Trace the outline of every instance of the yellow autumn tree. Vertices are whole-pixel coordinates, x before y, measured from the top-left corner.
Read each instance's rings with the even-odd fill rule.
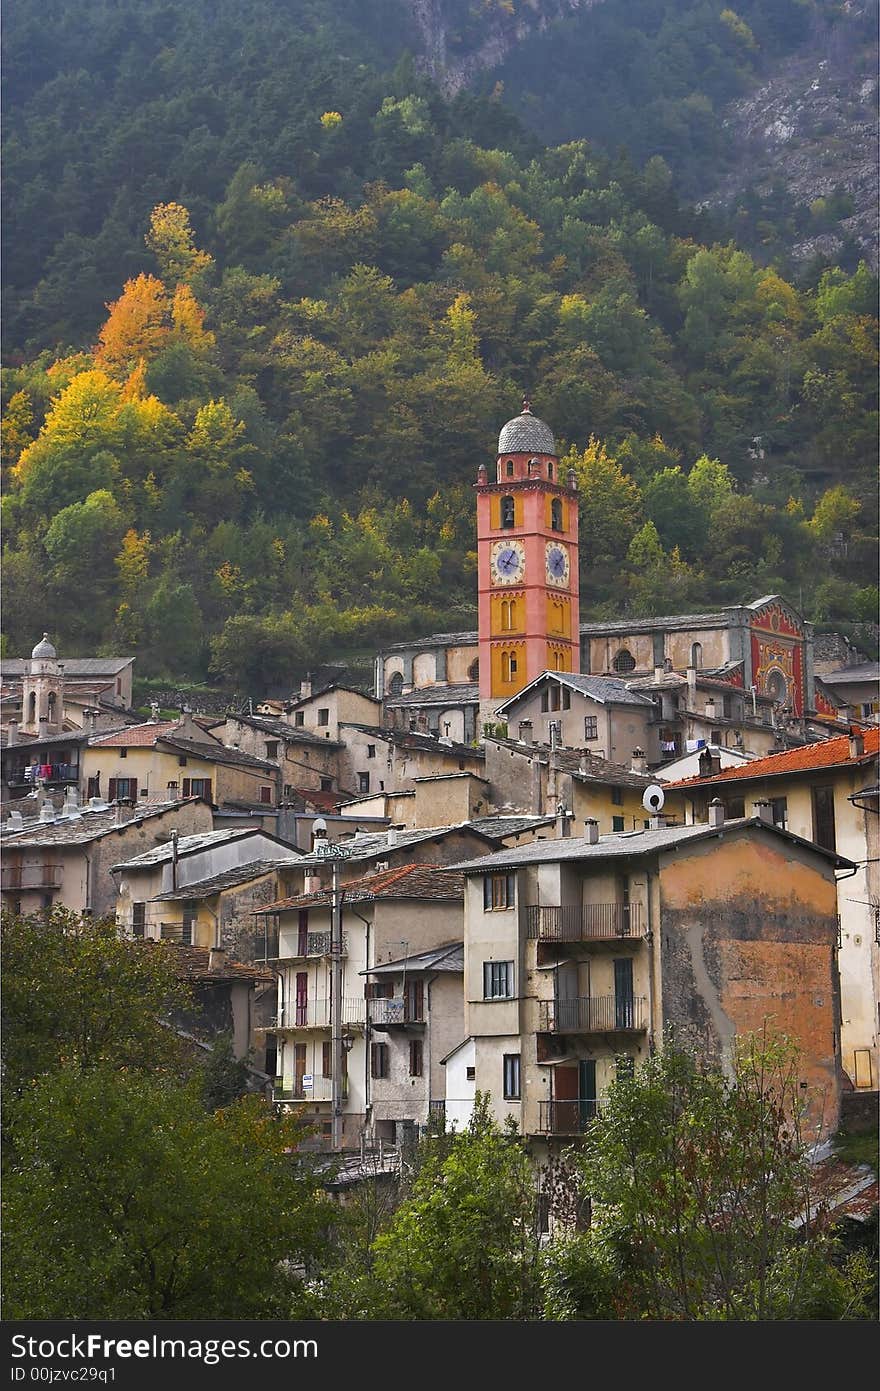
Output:
[[[170,334],[170,317],[168,296],[164,284],[154,276],[142,274],[126,282],[120,299],[108,305],[109,316],[100,333],[94,360],[98,365],[117,377],[128,376],[142,358],[147,364],[166,343]]]
[[[151,538],[149,530],[139,535],[134,528],[130,528],[123,538],[121,549],[114,562],[119,573],[120,585],[123,593],[130,599],[148,578]]]
[[[180,282],[175,291],[171,304],[172,336],[176,339],[184,342],[195,352],[205,352],[215,344],[215,335],[204,329],[205,312],[198,302],[189,285]]]
[[[14,473],[20,478],[25,478],[36,461],[51,450],[72,449],[87,451],[93,448],[113,448],[118,441],[118,419],[122,389],[105,371],[94,369],[79,374],[53,399],[38,438],[22,452]]]
[[[158,261],[163,279],[167,285],[176,287],[183,283],[190,284],[204,276],[214,263],[210,254],[197,248],[188,210],[176,202],[157,205],[151,213],[150,229],[145,238],[146,243]]]

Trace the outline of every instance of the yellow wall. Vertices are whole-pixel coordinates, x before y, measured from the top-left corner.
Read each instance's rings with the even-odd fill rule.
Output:
[[[546,621],[548,635],[570,638],[571,633],[571,610],[569,598],[552,595],[548,593],[546,597]]]
[[[516,527],[521,527],[523,523],[523,499],[521,494],[514,492],[510,494],[494,494],[490,496],[490,527],[497,530],[501,528],[501,496],[513,496],[515,505],[514,514]]]
[[[491,632],[493,636],[502,636],[507,633],[520,634],[525,632],[525,619],[526,603],[525,594],[520,591],[501,593],[494,593],[490,596],[491,612]]]
[[[526,684],[526,651],[525,642],[493,643],[491,649],[491,676],[493,696],[504,696],[514,694]],[[516,660],[517,668],[516,673],[506,678],[507,671],[504,659],[505,654],[513,654]]]

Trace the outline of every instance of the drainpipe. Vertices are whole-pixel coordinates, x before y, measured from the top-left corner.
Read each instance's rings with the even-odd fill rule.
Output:
[[[649,1056],[653,1055],[656,1049],[654,1025],[655,971],[654,941],[652,907],[652,875],[650,870],[646,870],[646,944],[648,948],[648,1009],[649,1017],[648,1048]]]
[[[173,829],[170,836],[172,851],[172,891],[176,892],[178,885],[178,833],[177,829]]]

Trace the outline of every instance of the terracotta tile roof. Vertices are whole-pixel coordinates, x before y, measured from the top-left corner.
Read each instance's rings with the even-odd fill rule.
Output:
[[[371,901],[378,899],[401,899],[462,900],[464,892],[464,876],[431,864],[415,863],[398,866],[343,885],[344,902]],[[275,912],[290,908],[328,906],[331,902],[331,890],[325,890],[281,900],[262,909],[261,913]]]
[[[292,789],[294,796],[315,808],[328,812],[335,812],[337,808],[345,798],[343,793],[295,786]]]
[[[709,778],[692,778],[666,784],[669,789],[699,785],[711,785],[736,781],[751,781],[767,777],[789,775],[846,766],[857,766],[871,761],[880,751],[880,729],[863,730],[864,753],[855,759],[850,756],[848,735],[840,736],[755,760],[741,766],[726,769]]]
[[[168,735],[179,726],[179,720],[172,721],[153,721],[133,726],[104,735],[98,735],[91,740],[92,746],[112,747],[133,746],[152,746],[158,738]]]

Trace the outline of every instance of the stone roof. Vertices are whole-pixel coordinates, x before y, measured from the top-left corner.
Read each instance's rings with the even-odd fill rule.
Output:
[[[327,739],[291,724],[284,719],[267,716],[255,716],[230,713],[222,719],[211,721],[208,729],[215,730],[223,726],[228,719],[292,743],[336,749],[342,746],[336,741]]]
[[[174,963],[178,975],[183,979],[202,984],[208,983],[240,980],[269,983],[276,980],[275,974],[264,967],[235,961],[227,958],[212,968],[210,964],[211,949],[166,942],[174,954]],[[148,939],[141,944],[142,949],[151,949],[156,945]]]
[[[552,750],[545,744],[523,742],[511,739],[492,738],[488,742],[504,746],[521,755],[526,756],[546,765],[552,754],[555,767],[583,781],[609,786],[627,786],[642,789],[656,779],[652,776],[635,772],[624,765],[617,764],[585,749],[558,747]]]
[[[508,421],[501,429],[498,441],[498,454],[511,453],[556,454],[555,438],[551,429],[545,422],[532,414],[530,409],[526,406],[521,414]]]
[[[880,753],[880,729],[863,730],[864,754],[854,758],[850,754],[848,734],[840,736],[750,761],[747,765],[727,769],[710,777],[699,777],[668,783],[669,789],[711,786],[721,783],[753,781],[765,778],[828,770],[840,767],[855,767],[869,763]]]
[[[693,843],[752,828],[774,835],[805,847],[821,857],[830,860],[838,867],[853,868],[851,861],[758,817],[728,819],[718,828],[705,823],[617,832],[600,836],[597,842],[591,843],[585,838],[568,838],[536,841],[523,846],[506,849],[481,858],[456,864],[453,868],[460,873],[489,873],[531,865],[573,861],[593,862],[655,854],[675,850]]]
[[[479,683],[436,683],[428,686],[419,687],[398,696],[388,696],[385,700],[386,708],[392,709],[397,708],[420,707],[432,705],[450,707],[463,704],[479,704]]]
[[[340,843],[350,852],[346,857],[347,862],[367,861],[388,856],[424,842],[439,840],[456,833],[470,833],[486,841],[487,845],[494,845],[492,838],[477,830],[468,821],[454,825],[412,829],[393,829],[393,840],[389,842],[389,831],[361,834],[342,839]],[[304,855],[297,862],[298,867],[326,866],[330,861],[313,854]]]
[[[80,676],[114,676],[134,661],[134,657],[102,658],[84,658],[71,657],[62,659],[65,679]],[[30,659],[16,658],[4,658],[0,663],[0,675],[5,676],[20,676],[30,673]]]
[[[408,975],[415,972],[426,971],[464,973],[464,941],[455,941],[396,960],[380,963],[371,968],[360,971],[360,975],[398,975],[404,972]]]
[[[555,816],[539,815],[498,814],[482,817],[472,818],[469,824],[482,833],[496,839],[502,840],[507,836],[520,834],[528,830],[534,830],[555,823]]]
[[[833,671],[820,674],[816,677],[825,685],[850,684],[861,682],[880,682],[880,663],[867,661],[856,665],[837,669]]]
[[[150,901],[154,902],[167,901],[182,901],[208,898],[229,888],[248,883],[253,880],[277,870],[280,861],[259,860],[239,865],[209,878],[189,883],[175,891],[169,891],[154,896]]]
[[[218,743],[204,743],[180,736],[175,735],[172,737],[162,736],[160,742],[189,755],[207,761],[236,766],[251,767],[273,773],[277,772],[277,765],[244,752]]]
[[[393,652],[432,647],[477,645],[479,633],[475,630],[464,631],[445,633],[435,633],[422,638],[390,644],[384,649],[382,655]]]
[[[634,705],[653,709],[653,701],[632,689],[620,678],[599,675],[577,674],[545,671],[518,692],[497,707],[497,713],[503,713],[546,680],[557,680],[560,684],[578,692],[601,704]]]
[[[459,743],[437,736],[387,727],[377,727],[343,722],[341,727],[345,729],[356,729],[365,734],[372,735],[379,741],[388,743],[398,748],[415,752],[438,753],[449,757],[468,758],[480,760],[484,758],[483,749]]]
[[[286,858],[295,863],[300,864],[300,852],[266,832],[254,827],[235,827],[227,829],[194,834],[178,838],[177,845],[178,858],[255,836],[261,836],[277,843],[284,856],[279,855],[277,863]],[[173,854],[173,846],[169,840],[128,860],[112,866],[112,870],[144,869],[170,861]]]
[[[120,808],[114,805],[97,810],[86,807],[81,809],[81,815],[72,818],[59,815],[54,823],[40,823],[36,818],[18,832],[4,826],[3,843],[7,848],[37,848],[48,845],[67,846],[87,843],[100,837],[113,834],[152,817],[159,816],[174,808],[199,799],[191,798],[171,801],[143,809],[139,808],[120,822],[116,820]]]
[[[343,903],[373,901],[380,899],[406,899],[456,901],[464,899],[464,880],[462,875],[451,874],[432,864],[412,863],[399,866],[343,884]],[[331,906],[333,893],[329,888],[284,899],[258,910],[259,914],[266,914],[294,908]]]

